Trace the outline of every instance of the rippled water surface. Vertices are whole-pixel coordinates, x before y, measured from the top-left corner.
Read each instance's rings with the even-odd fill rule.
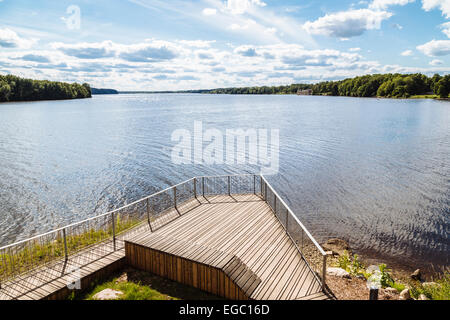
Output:
[[[0,246],[8,243],[104,212],[147,195],[193,176],[255,171],[251,166],[214,166],[174,165],[170,158],[172,147],[171,134],[176,129],[193,130],[194,120],[201,120],[205,129],[265,128],[280,129],[280,173],[267,178],[320,240],[334,235],[348,239],[354,248],[388,258],[401,258],[424,264],[449,265],[450,251],[450,103],[430,100],[387,100],[329,97],[188,95],[120,95],[116,96],[97,96],[88,100],[0,104]]]

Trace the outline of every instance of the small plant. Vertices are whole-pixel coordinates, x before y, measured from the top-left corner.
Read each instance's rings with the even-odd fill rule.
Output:
[[[352,258],[349,254],[348,251],[344,251],[343,255],[339,257],[337,264],[338,267],[343,269],[350,273],[351,275],[356,276],[363,276],[367,278],[367,274],[365,272],[365,268],[363,264],[359,259],[359,257],[356,253]]]
[[[394,288],[395,289],[399,292],[402,292],[405,288],[406,290],[406,286],[403,284],[396,282],[392,282],[394,283],[391,283],[390,287]]]
[[[381,264],[379,267],[380,272],[381,276],[380,278],[380,282],[383,288],[391,287],[395,289],[400,292],[404,290],[406,287],[405,285],[397,282],[392,278],[391,273],[391,269],[388,269],[386,264]]]
[[[347,271],[348,271],[349,267],[351,263],[350,257],[348,251],[344,251],[344,253],[343,255],[339,257],[338,262],[338,267],[343,269]]]
[[[387,265],[385,264],[381,264],[379,267],[381,275],[381,284],[383,288],[390,287],[395,283],[395,282],[391,276],[390,274],[391,270],[387,268]]]
[[[361,275],[365,276],[365,272],[364,271],[365,269],[357,254],[355,254],[353,258],[353,260],[350,266],[350,273],[353,275]]]

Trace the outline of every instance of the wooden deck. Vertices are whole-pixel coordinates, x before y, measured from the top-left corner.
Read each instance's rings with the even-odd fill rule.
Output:
[[[186,275],[174,280],[194,285],[203,282],[207,284],[198,288],[227,298],[238,299],[272,300],[320,299],[329,298],[322,292],[320,283],[309,268],[268,205],[258,195],[216,196],[199,197],[178,205],[177,209],[171,209],[150,221],[150,225],[146,222],[117,238],[117,251],[113,250],[112,240],[95,245],[69,257],[68,261],[61,260],[38,268],[6,283],[2,283],[0,290],[0,300],[18,300],[63,299],[71,292],[66,286],[73,281],[74,277],[69,271],[76,270],[81,278],[81,289],[86,289],[92,281],[123,267],[127,263],[138,266],[137,261],[141,260],[140,266],[155,266],[155,261],[161,261],[161,255],[157,255],[159,260],[149,261],[138,255],[133,258],[125,257],[125,252],[131,256],[130,246],[145,248],[171,257],[172,265],[175,270],[180,259],[191,263]],[[201,278],[211,268],[224,275],[214,278]],[[227,294],[223,294],[220,279],[228,279]],[[197,270],[203,270],[199,273],[192,271],[195,263]],[[165,269],[165,274],[169,279],[169,269]]]
[[[153,232],[147,232],[134,236],[126,241],[127,263],[187,284],[199,283],[197,273],[185,260],[223,271],[246,295],[223,295],[220,282],[213,277],[212,284],[207,291],[229,298],[246,298],[258,300],[273,300],[320,299],[328,298],[322,292],[320,283],[307,265],[284,229],[267,204],[258,195],[237,195],[233,196],[207,196],[189,202],[187,211],[170,223]],[[177,263],[176,258],[180,258],[184,261]]]

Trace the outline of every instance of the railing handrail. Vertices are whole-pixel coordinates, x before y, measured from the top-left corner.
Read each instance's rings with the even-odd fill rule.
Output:
[[[138,200],[131,203],[105,213],[70,224],[29,238],[1,247],[0,246],[0,250],[3,250],[17,246],[33,240],[53,234],[78,225],[104,217],[113,214],[117,212],[128,208],[141,202],[146,201],[163,193],[193,181],[204,178],[217,178],[247,176],[260,176],[278,199],[287,209],[291,216],[303,230],[317,248],[322,255],[324,256],[328,255],[326,253],[307,229],[300,221],[290,208],[274,189],[263,175],[253,174],[235,174],[233,175],[205,176],[198,176],[177,184]]]
[[[237,177],[254,176],[260,176],[257,174],[229,174],[231,175],[226,175],[208,176],[199,176],[195,177],[195,179],[208,178],[218,178],[233,177]]]
[[[50,231],[45,233],[39,234],[35,236],[22,240],[12,244],[7,245],[3,247],[0,247],[0,250],[4,250],[27,242],[59,232],[65,229],[71,228],[84,223],[104,217],[125,209],[154,197],[170,190],[185,184],[195,179],[196,178],[192,178],[187,180],[176,185],[172,186],[143,198],[121,207],[102,214],[73,223]]]
[[[307,229],[300,221],[290,208],[274,189],[263,175],[260,175],[264,182],[271,190],[273,194],[277,197],[278,201],[280,201],[288,211],[290,215],[297,223],[302,228],[305,233],[310,239],[319,251],[320,252],[322,256],[327,256],[327,254],[324,250],[318,243],[315,239]]]
[[[84,223],[98,219],[128,208],[139,203],[147,200],[157,196],[166,192],[173,189],[197,179],[208,178],[236,177],[241,176],[255,176],[255,174],[235,174],[233,175],[205,176],[194,177],[185,181],[169,187],[163,190],[157,192],[128,204],[121,207],[99,215],[89,218],[49,231],[45,233],[39,234],[29,238],[1,247],[0,246],[0,250],[5,250],[25,243],[43,237],[62,231],[65,229],[71,228]]]

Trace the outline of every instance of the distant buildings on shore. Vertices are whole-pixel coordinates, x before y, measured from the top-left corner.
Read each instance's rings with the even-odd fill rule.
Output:
[[[311,89],[307,89],[305,90],[299,90],[297,91],[297,95],[313,95],[313,90]]]

